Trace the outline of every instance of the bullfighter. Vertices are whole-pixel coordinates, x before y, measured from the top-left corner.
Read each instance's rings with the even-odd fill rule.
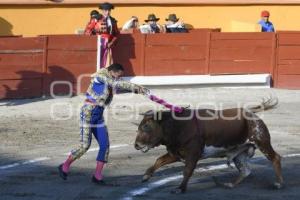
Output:
[[[92,178],[92,182],[103,185],[105,185],[102,174],[102,170],[108,159],[109,149],[109,142],[108,133],[104,121],[103,114],[105,106],[109,105],[113,98],[113,91],[120,89],[133,92],[137,94],[145,94],[149,91],[142,86],[136,85],[126,81],[120,80],[119,77],[123,74],[124,70],[123,66],[119,64],[113,64],[106,68],[101,69],[92,76],[91,82],[86,94],[86,98],[84,104],[81,108],[80,117],[80,143],[79,147],[72,150],[69,156],[63,164],[59,165],[59,176],[66,181],[70,167],[73,162],[78,159],[87,152],[91,144],[93,134],[97,141],[99,146],[99,150],[97,158],[96,170]]]
[[[100,68],[107,67],[113,63],[112,53],[111,48],[115,43],[117,39],[117,34],[118,36],[119,32],[117,24],[117,20],[111,16],[111,10],[115,8],[114,7],[113,5],[107,2],[105,2],[98,7],[102,10],[103,18],[99,20],[100,26],[99,34],[101,35],[101,45],[100,58],[101,56]]]

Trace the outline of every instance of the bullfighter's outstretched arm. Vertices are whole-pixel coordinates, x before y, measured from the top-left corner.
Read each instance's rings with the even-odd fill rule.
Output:
[[[101,82],[105,83],[114,88],[116,88],[120,89],[134,92],[139,93],[146,93],[146,91],[147,89],[141,86],[131,83],[127,81],[121,80],[123,79],[116,80],[109,76],[108,76],[106,71],[100,71],[100,73],[97,73],[94,75],[97,81],[97,82]]]

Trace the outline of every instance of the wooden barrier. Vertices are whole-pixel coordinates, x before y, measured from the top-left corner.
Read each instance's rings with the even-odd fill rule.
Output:
[[[300,32],[293,31],[295,32],[279,32],[277,35],[278,39],[277,42],[277,64],[275,77],[276,81],[275,82],[275,86],[280,88],[299,89],[300,87]]]
[[[145,75],[151,76],[156,75],[179,75],[202,74],[208,74],[209,47],[210,37],[211,30],[200,30],[185,34],[155,34],[147,35],[146,39],[145,50]]]
[[[273,74],[276,40],[275,33],[212,33],[211,36],[210,57],[209,64],[209,74],[235,74],[268,73]]]
[[[49,95],[52,87],[52,91],[54,95],[70,93],[71,94],[83,93],[87,88],[90,81],[90,75],[96,71],[97,49],[97,37],[95,36],[62,35],[54,35],[48,36],[47,55],[47,69],[45,73],[44,84],[44,93]]]
[[[118,43],[113,49],[114,61],[123,64],[126,69],[126,76],[175,75],[204,74],[234,74],[269,73],[273,75],[276,87],[285,88],[300,88],[300,70],[298,66],[300,58],[300,32],[279,32],[277,41],[275,33],[221,33],[211,29],[204,29],[200,30],[194,30],[190,33],[170,34],[160,34],[146,35],[138,33],[126,34],[120,34]],[[85,92],[90,82],[90,75],[96,71],[97,45],[97,37],[93,36],[63,35],[51,35],[32,38],[14,37],[0,37],[0,99],[9,98],[22,98],[37,97],[50,94],[52,89],[53,95],[70,93],[71,95]]]
[[[209,47],[210,37],[210,32],[217,32],[221,29],[198,29],[196,30],[191,30],[191,32],[187,34],[148,34],[132,33],[122,34],[119,36],[117,44],[113,50],[114,60],[115,62],[122,63],[126,69],[125,75],[130,76],[135,76],[169,75],[208,74]]]
[[[145,45],[146,35],[138,33],[128,33],[126,34],[121,34],[118,38],[116,45],[113,49],[113,56],[114,62],[119,63],[121,63],[125,68],[125,75],[130,76],[145,75],[144,62],[145,57],[144,52]]]
[[[43,94],[42,89],[42,85],[44,70],[44,54],[45,38],[41,37],[30,38],[14,37],[1,37],[0,40],[0,99],[7,98],[27,98],[40,96]]]

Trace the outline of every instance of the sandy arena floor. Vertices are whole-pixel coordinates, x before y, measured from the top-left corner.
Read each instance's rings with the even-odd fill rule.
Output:
[[[166,88],[162,89],[152,89],[154,93],[172,103],[194,107],[212,107],[217,104],[217,108],[240,106],[248,103],[252,105],[261,101],[262,98],[271,95],[279,97],[279,107],[261,114],[271,133],[273,147],[283,156],[283,173],[285,180],[285,187],[280,190],[274,190],[272,186],[274,175],[271,164],[263,158],[258,150],[252,162],[253,174],[235,189],[225,189],[215,185],[211,176],[216,176],[222,180],[229,180],[238,174],[235,170],[222,167],[225,161],[209,159],[198,163],[198,169],[190,180],[187,193],[183,195],[170,194],[170,191],[180,184],[181,178],[182,163],[162,167],[148,183],[141,183],[143,173],[154,162],[157,157],[166,151],[163,147],[156,148],[145,154],[135,150],[133,146],[137,127],[131,122],[140,122],[141,116],[137,114],[152,108],[161,108],[142,96],[130,94],[123,94],[115,97],[111,106],[107,109],[105,114],[109,132],[111,145],[110,161],[104,172],[107,182],[114,183],[114,187],[103,187],[92,184],[90,179],[94,169],[97,145],[94,141],[90,151],[72,166],[71,173],[68,180],[64,181],[59,178],[57,172],[57,166],[66,158],[66,154],[73,148],[77,146],[79,139],[79,125],[78,120],[79,110],[84,97],[78,96],[72,98],[15,100],[11,101],[0,101],[0,199],[40,199],[74,199],[78,200],[97,199],[166,199],[230,199],[270,199],[274,200],[299,199],[300,193],[300,171],[299,167],[300,159],[300,90],[254,89],[192,88],[188,89],[181,88]]]

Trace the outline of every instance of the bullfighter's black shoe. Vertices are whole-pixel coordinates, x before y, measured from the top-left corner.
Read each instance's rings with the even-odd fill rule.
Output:
[[[93,176],[91,181],[96,184],[99,185],[107,186],[106,182],[105,181],[96,179],[95,176]]]
[[[68,174],[63,171],[63,164],[62,164],[61,165],[60,164],[58,168],[59,172],[59,176],[64,180],[68,180],[67,179]]]
[[[119,184],[115,183],[107,183],[107,182],[103,180],[99,180],[94,177],[96,176],[93,176],[91,180],[92,182],[98,185],[105,186],[116,187],[121,186]]]

